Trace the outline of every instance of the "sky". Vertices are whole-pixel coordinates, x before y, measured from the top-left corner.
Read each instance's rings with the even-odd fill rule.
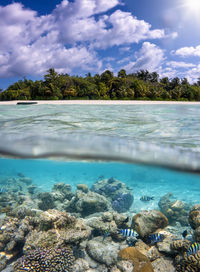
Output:
[[[116,73],[121,69],[125,69],[127,73],[133,73],[142,69],[159,72],[160,78],[167,77],[171,78],[177,77],[182,78],[186,77],[191,83],[196,82],[200,75],[200,0],[61,0],[24,0],[18,1],[0,0],[0,88],[5,89],[12,83],[25,77],[32,80],[41,79],[49,68],[55,68],[56,72],[83,76],[89,72],[93,74],[100,73],[108,69]]]

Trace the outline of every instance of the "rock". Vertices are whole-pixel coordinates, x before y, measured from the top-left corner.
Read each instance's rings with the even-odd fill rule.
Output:
[[[67,220],[67,219],[61,220],[59,219],[52,224],[51,225],[52,221],[50,221],[50,224],[46,226],[48,226],[48,230],[42,226],[42,229],[40,224],[39,229],[40,230],[36,229],[32,231],[32,232],[27,235],[25,244],[23,248],[24,252],[26,252],[30,250],[31,249],[37,249],[38,247],[42,248],[57,247],[61,247],[67,245],[65,244],[75,245],[80,243],[80,242],[88,239],[90,235],[90,228],[86,227],[82,219],[76,219],[76,221],[70,221],[68,225]],[[51,230],[49,227],[52,226]]]
[[[54,199],[54,200],[62,202],[66,200],[71,200],[74,195],[74,194],[71,190],[71,186],[70,184],[66,184],[62,182],[55,184],[54,185],[52,189],[52,195]]]
[[[148,257],[149,260],[152,261],[156,259],[161,257],[161,255],[156,247],[154,246],[149,247],[149,246],[142,241],[140,240],[139,240],[135,243],[135,247],[136,249],[147,257]]]
[[[85,193],[89,192],[87,191],[89,190],[87,185],[85,184],[78,184],[77,186],[77,190],[79,190]]]
[[[150,261],[149,260],[146,256],[141,253],[136,249],[133,247],[129,247],[122,250],[120,250],[119,255],[122,259],[129,260],[133,261],[134,267],[134,272],[153,272],[153,268]]]
[[[73,272],[83,272],[88,271],[90,267],[89,268],[89,263],[85,260],[81,258],[80,258],[76,260],[73,267]]]
[[[105,222],[111,222],[113,219],[113,213],[109,212],[106,212],[102,214],[102,221]]]
[[[199,227],[200,227],[200,204],[198,204],[194,206],[191,210],[189,214],[189,219],[188,219],[190,224],[193,229],[195,229]]]
[[[111,179],[107,179],[101,180],[96,183],[92,186],[91,190],[108,198],[111,203],[113,209],[118,212],[121,213],[128,211],[132,204],[134,199],[131,190],[123,183],[113,178],[109,178]]]
[[[51,193],[45,192],[43,193],[38,194],[38,199],[39,197],[40,201],[38,204],[39,209],[46,211],[46,210],[55,208],[55,205],[53,197]]]
[[[177,221],[181,223],[183,226],[188,225],[188,219],[189,209],[190,209],[189,205],[179,200],[171,201],[172,193],[169,193],[160,198],[160,199],[158,204],[161,211],[168,219],[171,224],[173,224],[177,222]]]
[[[76,218],[67,214],[65,211],[63,212],[56,210],[51,209],[40,214],[40,230],[48,230],[54,228],[60,229],[63,228],[69,228],[73,226],[75,224]]]
[[[137,214],[133,217],[133,223],[132,221],[133,226],[132,227],[136,230],[138,234],[142,237],[148,236],[156,231],[161,228],[165,228],[168,224],[168,220],[164,214],[157,210],[152,210],[150,211],[143,211]]]
[[[30,194],[34,194],[36,189],[37,189],[37,186],[32,184],[33,185],[28,186],[28,188],[27,189]]]
[[[200,227],[197,227],[194,231],[194,237],[195,241],[200,243]]]
[[[110,272],[120,272],[122,271],[118,269],[117,266],[113,266],[110,270]]]
[[[1,252],[1,256],[2,260],[1,263],[7,264],[8,261],[14,256],[18,254],[21,254],[25,241],[27,235],[31,229],[31,227],[27,218],[20,220],[16,218],[11,218],[5,217],[1,223],[0,226],[0,234]]]
[[[132,262],[133,261],[129,261],[121,260],[123,261],[119,261],[117,264],[117,267],[121,270],[119,271],[126,272],[133,272],[134,270],[134,266]]]
[[[110,206],[110,204],[108,200],[105,197],[94,192],[89,191],[88,193],[85,193],[81,191],[77,191],[76,194],[69,203],[66,209],[67,211],[71,212],[80,213],[82,217],[85,217],[89,215],[94,213],[103,212],[109,210]]]
[[[108,266],[116,264],[118,255],[119,247],[119,245],[118,244],[113,242],[106,244],[97,240],[98,239],[95,239],[88,241],[87,246],[86,248],[87,252],[91,258],[100,263],[105,264]]]
[[[173,260],[165,257],[161,258],[159,258],[152,262],[152,267],[153,265],[154,272],[176,272],[176,270],[173,264]]]
[[[4,270],[2,270],[2,272],[14,272],[13,267],[12,265],[7,265],[7,267]],[[1,267],[0,268],[1,269]],[[1,271],[1,270],[0,271]]]
[[[103,236],[108,229],[109,231],[109,235],[104,239],[108,239],[110,237],[116,241],[122,241],[126,238],[121,235],[119,235],[118,229],[131,227],[130,226],[127,220],[127,216],[126,216],[122,214],[118,214],[115,212],[107,212],[100,215],[102,216],[97,217],[93,217],[85,218],[84,220],[85,224],[91,228],[92,230],[92,235],[93,237],[98,236]]]
[[[29,177],[20,177],[19,180],[21,182],[27,184],[25,185],[30,185],[32,183],[32,179]]]

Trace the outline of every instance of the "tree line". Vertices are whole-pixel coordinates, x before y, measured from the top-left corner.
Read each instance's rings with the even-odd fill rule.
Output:
[[[51,67],[44,76],[43,80],[32,81],[25,78],[16,82],[8,87],[5,91],[0,92],[0,101],[17,100],[54,100],[87,99],[96,100],[100,99],[105,100],[159,100],[200,101],[200,78],[195,84],[190,84],[186,78],[180,79],[177,77],[170,79],[166,77],[159,79],[159,76],[157,72],[150,72],[146,70],[141,70],[128,75],[124,69],[120,70],[116,77],[111,71],[107,70],[101,74],[96,74],[93,76],[89,73],[84,76],[86,77],[76,76],[71,76],[67,74],[59,74]]]

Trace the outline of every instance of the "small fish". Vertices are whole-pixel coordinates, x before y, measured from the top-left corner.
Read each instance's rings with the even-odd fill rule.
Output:
[[[122,235],[126,237],[132,237],[130,236],[134,237],[136,233],[134,230],[135,229],[128,228],[126,229],[121,229],[117,231]]]
[[[149,240],[151,244],[154,244],[158,242],[162,242],[165,237],[163,234],[155,233],[151,235],[149,235]]]
[[[198,243],[194,242],[190,247],[187,253],[187,255],[195,255],[200,249],[200,243]]]
[[[139,199],[144,202],[150,201],[155,199],[154,198],[152,195],[152,197],[144,195]]]
[[[109,235],[110,237],[110,227],[107,229],[106,229],[103,235],[103,240],[101,241],[104,241]]]

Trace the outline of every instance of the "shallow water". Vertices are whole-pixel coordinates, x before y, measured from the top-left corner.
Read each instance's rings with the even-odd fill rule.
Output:
[[[33,183],[43,192],[51,192],[54,184],[61,182],[72,185],[72,190],[75,191],[77,184],[86,184],[90,189],[92,185],[100,180],[107,179],[112,177],[126,184],[131,190],[134,196],[134,201],[132,207],[133,212],[138,212],[142,209],[148,209],[158,208],[158,202],[162,196],[170,192],[173,194],[172,199],[173,200],[177,199],[183,201],[191,206],[195,204],[199,203],[199,198],[200,180],[198,174],[190,174],[158,167],[135,164],[131,164],[112,162],[89,162],[73,161],[41,160],[2,159],[0,159],[1,168],[0,173],[0,186],[6,188],[6,180],[9,178],[17,178],[19,173],[31,178]],[[140,199],[142,195],[154,196],[154,201],[142,202]]]
[[[126,227],[130,227],[132,216],[144,210],[161,210],[169,220],[168,232],[175,235],[175,239],[182,239],[182,233],[186,228],[191,234],[191,228],[188,221],[189,212],[194,205],[200,203],[199,193],[200,189],[200,128],[199,123],[200,109],[199,105],[114,105],[104,106],[72,105],[33,105],[31,106],[0,106],[0,231],[6,233],[7,216],[17,217],[19,221],[26,216],[33,213],[40,220],[39,214],[43,211],[53,209],[70,212],[77,217],[82,217],[86,222],[94,216],[98,216],[98,220],[106,210],[123,214],[128,219]],[[94,200],[92,196],[94,189],[94,184],[98,186],[102,181],[105,186],[97,194],[107,193],[104,203],[107,208],[96,209],[99,204],[89,206]],[[97,237],[100,242],[110,245],[112,238],[102,241],[104,225]],[[78,184],[88,185],[89,191],[79,194]],[[23,243],[17,248],[19,256],[23,254]],[[81,200],[88,197],[86,204],[80,206]],[[95,271],[111,271],[109,269],[105,270],[99,268]],[[104,222],[110,230],[110,222]],[[3,263],[0,259],[0,267],[6,267]],[[191,242],[195,240],[190,233]],[[131,198],[131,202],[127,209],[127,204]],[[16,250],[16,245],[9,253]],[[92,227],[91,233],[97,229]],[[68,188],[71,186],[71,192],[62,184]],[[86,243],[91,239],[86,237]],[[15,235],[14,236],[10,239],[15,241]],[[3,250],[7,251],[7,244]],[[6,264],[14,260],[10,259]],[[96,194],[96,199],[100,198]],[[146,197],[148,201],[143,201]]]
[[[98,135],[115,136],[123,138],[129,137],[133,140],[138,140],[160,145],[181,147],[185,150],[199,151],[200,143],[200,130],[199,123],[200,109],[199,105],[43,105],[17,106],[0,106],[0,130],[1,134],[12,135],[15,137],[22,134],[29,135],[36,135],[51,136],[55,137],[72,133],[90,134],[90,133]]]
[[[199,193],[200,186],[199,175],[181,173],[154,166],[150,164],[161,164],[172,167],[176,165],[176,169],[184,170],[188,168],[199,170],[200,130],[199,122],[200,110],[199,105],[88,105],[32,105],[27,107],[21,106],[0,106],[0,129],[1,139],[0,148],[11,152],[15,150],[15,154],[23,155],[25,154],[31,157],[47,155],[50,149],[53,156],[58,154],[59,160],[25,160],[1,159],[0,176],[16,176],[19,172],[33,179],[33,183],[38,184],[43,191],[50,191],[54,184],[61,181],[71,184],[74,190],[78,183],[84,183],[91,187],[100,177],[105,178],[113,177],[123,182],[133,189],[135,200],[133,205],[136,209],[156,207],[160,196],[172,191],[176,199],[184,200],[191,205],[199,201]],[[132,159],[138,163],[144,162],[151,165],[133,164],[110,162],[113,153],[116,161],[120,156],[120,160]],[[155,196],[155,200],[150,203],[143,203],[139,200],[141,196],[146,194]],[[85,155],[94,161],[82,161],[77,158]],[[95,162],[96,159],[108,159],[107,162]],[[77,161],[68,161],[74,154]]]

